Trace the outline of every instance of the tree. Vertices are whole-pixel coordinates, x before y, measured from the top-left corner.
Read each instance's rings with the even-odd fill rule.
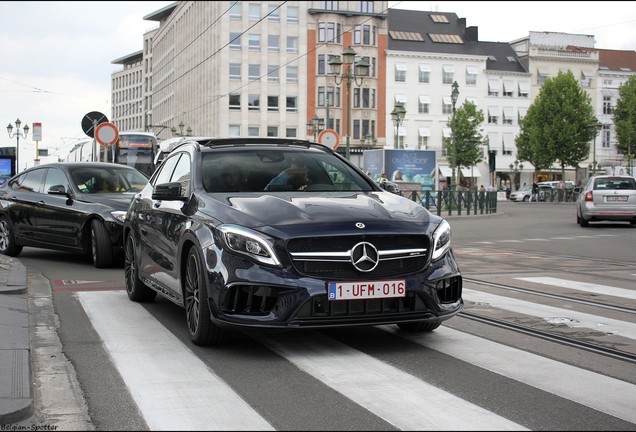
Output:
[[[589,145],[594,136],[594,129],[588,126],[597,122],[591,102],[591,98],[579,85],[571,71],[565,73],[561,72],[555,77],[547,79],[541,88],[540,93],[529,108],[526,116],[521,122],[520,133],[516,140],[518,152],[518,159],[527,161],[534,165],[536,171],[549,167],[556,161],[560,164],[563,179],[566,166],[578,167],[579,163],[588,158],[590,149]]]
[[[613,119],[615,126],[616,134],[618,141],[617,149],[620,153],[627,155],[629,172],[631,175],[631,168],[633,164],[633,152],[636,151],[636,76],[630,76],[628,80],[619,87],[619,96],[616,107],[613,114]]]
[[[463,105],[456,109],[455,115],[448,120],[447,125],[452,129],[452,136],[443,139],[443,145],[450,163],[451,168],[465,167],[468,168],[473,166],[482,161],[483,152],[480,146],[485,144],[485,139],[482,135],[481,126],[484,120],[483,110],[478,110],[475,104],[469,101],[465,101]]]

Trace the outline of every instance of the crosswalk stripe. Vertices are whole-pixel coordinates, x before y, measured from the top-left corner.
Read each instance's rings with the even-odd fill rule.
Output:
[[[407,373],[323,335],[317,333],[310,339],[302,335],[285,334],[285,338],[264,338],[266,345],[309,374],[398,428],[404,430],[527,430],[517,424],[422,381]]]
[[[151,430],[275,430],[272,426],[266,421],[180,341],[141,306],[128,300],[123,291],[100,291],[96,292],[78,292],[77,295],[93,326],[98,333]]]
[[[529,302],[472,290],[464,288],[462,294],[465,301],[488,304],[495,308],[511,311],[525,315],[532,316],[544,319],[559,318],[569,317],[570,326],[578,328],[586,328],[632,339],[636,339],[636,324],[574,311]]]
[[[582,282],[549,277],[520,277],[514,279],[535,283],[561,287],[575,289],[575,290],[588,292],[605,295],[608,295],[636,300],[636,291],[604,285]]]
[[[393,326],[383,326],[382,329],[423,346],[467,362],[493,372],[507,377],[633,423],[636,423],[636,412],[633,408],[636,397],[636,385],[573,366],[468,334],[443,326],[429,334],[402,333]]]

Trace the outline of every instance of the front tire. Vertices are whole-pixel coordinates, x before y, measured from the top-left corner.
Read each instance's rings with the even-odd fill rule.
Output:
[[[154,300],[157,294],[156,292],[145,285],[138,277],[138,266],[135,254],[135,245],[132,233],[129,233],[126,239],[124,264],[126,289],[129,299],[136,302],[148,302]]]
[[[23,248],[22,246],[16,244],[12,227],[6,218],[0,218],[0,253],[9,256],[15,257],[19,255]]]
[[[93,220],[91,223],[91,234],[90,238],[91,242],[91,253],[94,265],[97,268],[107,268],[112,266],[113,262],[112,246],[110,240],[107,229],[101,221],[97,220]]]
[[[208,301],[204,265],[196,247],[191,247],[188,252],[185,266],[184,291],[184,304],[186,311],[186,319],[188,328],[192,342],[198,345],[216,345],[225,342],[230,334],[226,331],[221,329],[212,322]]]

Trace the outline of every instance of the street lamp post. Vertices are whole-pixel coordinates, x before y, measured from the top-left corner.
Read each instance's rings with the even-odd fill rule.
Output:
[[[357,53],[349,46],[342,54],[344,62],[340,60],[339,56],[334,57],[329,63],[331,67],[331,72],[334,76],[336,85],[340,85],[344,81],[346,85],[347,110],[346,131],[346,151],[345,156],[348,161],[350,158],[350,136],[351,114],[351,83],[353,82],[359,87],[363,84],[364,77],[368,76],[369,65],[366,60],[360,61],[354,65],[355,57]],[[341,72],[341,68],[344,63],[345,69]]]
[[[15,122],[16,131],[13,134],[13,125],[10,123],[8,124],[7,129],[9,137],[10,138],[16,137],[16,142],[15,165],[15,173],[17,174],[19,171],[19,143],[20,137],[26,138],[29,131],[29,127],[26,123],[23,128],[23,132],[20,130],[21,122],[18,117]]]
[[[603,124],[599,122],[597,122],[589,125],[590,128],[593,128],[594,133],[593,148],[593,163],[588,166],[593,175],[595,174],[598,167],[597,164],[598,166],[596,159],[596,137],[599,130],[603,128]]]
[[[458,83],[455,81],[452,85],[452,91],[451,95],[452,107],[451,132],[452,156],[452,166],[453,166],[451,182],[451,190],[454,191],[456,190],[456,180],[457,158],[457,152],[455,134],[455,123],[456,103],[458,98],[459,92],[458,87]]]
[[[399,144],[399,128],[403,123],[406,112],[402,102],[396,102],[393,111],[391,112],[391,116],[395,129],[395,138],[394,147],[395,149],[402,148]]]
[[[319,133],[323,130],[324,130],[324,119],[320,118],[315,114],[312,118],[307,124],[308,133],[313,133],[314,137],[314,142],[317,142],[317,137]]]
[[[178,133],[177,130],[174,126],[171,128],[171,132],[173,136],[191,136],[192,132],[192,128],[188,126],[188,127],[185,135],[183,132],[185,125],[183,121],[182,121],[178,124],[179,128],[179,129]]]

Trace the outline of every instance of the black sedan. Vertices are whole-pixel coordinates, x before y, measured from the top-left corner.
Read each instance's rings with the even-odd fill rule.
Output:
[[[123,256],[122,235],[123,218],[133,196],[147,184],[148,178],[134,168],[117,164],[97,162],[68,162],[36,166],[19,173],[0,186],[0,253],[10,256],[19,256],[24,246],[58,250],[90,255],[96,268],[110,267]]]
[[[300,140],[266,138],[189,140],[175,148],[159,167],[144,190],[134,197],[125,219],[125,277],[127,293],[132,301],[151,301],[158,293],[184,308],[191,339],[196,344],[214,344],[224,342],[231,330],[263,328],[273,329],[316,328],[387,324],[397,324],[403,331],[431,331],[463,309],[462,278],[451,248],[451,229],[445,220],[428,212],[422,205],[385,190],[355,166],[327,147]]]

